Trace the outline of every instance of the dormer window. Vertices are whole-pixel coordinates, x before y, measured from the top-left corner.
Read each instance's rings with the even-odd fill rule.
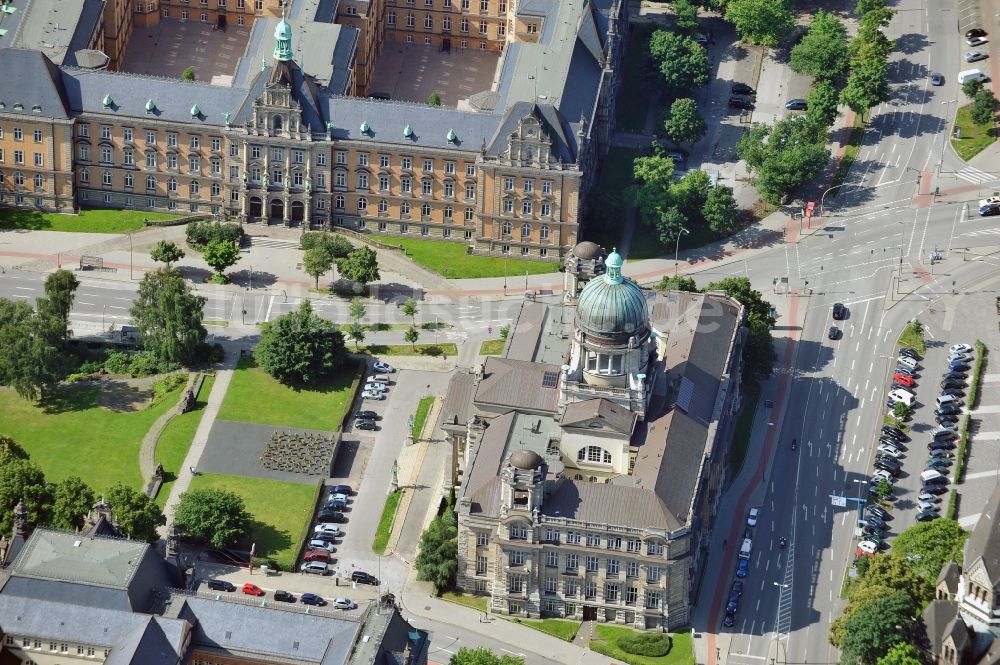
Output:
[[[582,462],[604,464],[612,464],[612,458],[611,453],[599,446],[588,446],[580,449],[577,455],[577,461]]]

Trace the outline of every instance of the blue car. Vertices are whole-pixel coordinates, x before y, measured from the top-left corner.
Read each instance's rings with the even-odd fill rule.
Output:
[[[742,578],[746,577],[748,573],[749,563],[749,559],[740,559],[736,573],[736,577]]]

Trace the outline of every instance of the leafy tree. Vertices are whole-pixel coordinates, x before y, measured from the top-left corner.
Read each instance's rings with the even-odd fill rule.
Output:
[[[983,125],[993,124],[995,121],[997,100],[992,91],[985,88],[977,92],[973,100],[972,107],[970,113],[972,119],[976,124]]]
[[[411,325],[411,327],[406,331],[404,335],[404,339],[411,344],[411,347],[415,349],[415,345],[419,338],[419,332],[416,327]]]
[[[334,258],[327,248],[322,246],[316,246],[305,251],[303,257],[303,267],[306,273],[315,278],[315,289],[319,288],[318,284],[320,276],[331,270],[334,264]]]
[[[158,539],[156,528],[166,524],[166,519],[162,511],[152,499],[122,482],[118,482],[109,489],[106,495],[106,500],[111,506],[122,531],[131,538],[144,540],[151,543]]]
[[[351,318],[358,323],[366,314],[366,307],[363,299],[356,297],[351,300],[349,307],[349,311]]]
[[[93,491],[81,478],[74,476],[69,476],[55,486],[51,525],[65,530],[79,530],[83,525],[86,516],[95,503],[95,496]]]
[[[432,91],[428,98],[428,104],[431,106],[441,106],[442,104],[441,96],[436,91]]]
[[[739,210],[731,188],[722,185],[718,185],[709,189],[706,199],[701,211],[703,217],[712,231],[721,236],[728,236],[737,230],[739,219]]]
[[[454,519],[447,520],[442,517],[433,520],[421,537],[420,542],[420,550],[415,560],[419,580],[433,582],[436,588],[440,590],[447,587],[451,582],[457,569],[457,527],[454,523]]]
[[[485,647],[478,647],[474,648],[466,647],[462,647],[449,659],[449,665],[524,665],[524,658],[511,655],[498,655],[492,651]]]
[[[977,79],[972,79],[965,81],[962,85],[962,91],[968,98],[974,100],[977,95],[983,88],[983,84],[981,80]]]
[[[725,19],[732,23],[741,38],[755,44],[771,47],[775,46],[794,28],[794,18],[790,2],[786,0],[729,0],[725,10]]]
[[[184,364],[192,362],[196,359],[197,350],[207,337],[207,332],[202,323],[205,298],[193,295],[189,287],[176,271],[163,269],[147,273],[140,284],[137,297],[130,311],[134,323],[138,329],[144,348],[161,359]]]
[[[71,271],[60,269],[47,276],[44,284],[45,298],[38,301],[38,310],[41,315],[53,317],[58,323],[62,333],[61,337],[63,342],[68,337],[69,315],[72,309],[76,290],[79,286],[79,281]]]
[[[379,280],[380,276],[376,252],[368,246],[362,246],[352,250],[346,257],[337,260],[337,268],[341,275],[350,280],[364,285]]]
[[[932,598],[933,590],[926,580],[920,576],[905,558],[897,556],[894,543],[893,555],[875,557],[868,565],[864,575],[851,591],[850,597],[853,602],[866,602],[871,594],[872,589],[885,588],[894,591],[901,591],[907,594],[913,606],[921,606]]]
[[[902,423],[909,420],[912,415],[912,409],[906,404],[898,401],[893,408],[893,416]]]
[[[348,325],[346,332],[348,338],[355,342],[356,347],[356,351],[359,351],[360,344],[365,340],[366,334],[365,327],[356,321]]]
[[[188,67],[183,70],[181,77],[181,81],[187,81],[192,82],[196,80],[196,75],[194,70],[192,67]]]
[[[247,532],[251,518],[241,497],[230,491],[219,489],[203,489],[199,490],[189,490],[181,494],[176,510],[174,522],[181,535],[197,542],[207,543],[212,548],[219,549],[234,543]]]
[[[706,49],[687,37],[663,30],[657,30],[652,35],[649,42],[650,57],[670,88],[676,91],[686,91],[706,84],[710,78],[710,67]]]
[[[65,337],[65,327],[58,318],[35,313],[31,306],[24,302],[15,302],[0,298],[0,384],[12,386],[21,398],[32,400],[39,398],[47,388],[61,378],[64,364],[63,359],[56,346]],[[50,306],[45,299],[40,299],[39,308],[47,310]]]
[[[346,257],[353,248],[353,245],[342,235],[330,233],[324,231],[320,232],[308,232],[303,234],[300,240],[302,250],[308,250],[318,246],[325,247],[330,254],[336,259]]]
[[[165,263],[169,270],[172,263],[184,258],[185,252],[173,242],[165,240],[160,240],[150,253],[150,257],[155,261]]]
[[[665,275],[660,281],[655,288],[659,290],[672,290],[696,293],[700,291],[695,282],[691,277],[685,276]]]
[[[837,90],[831,81],[825,79],[817,82],[810,91],[807,97],[807,109],[806,117],[808,121],[819,127],[826,128],[832,126],[836,118],[839,100]]]
[[[16,459],[0,468],[0,533],[11,533],[13,526],[13,510],[20,500],[24,500],[29,523],[35,525],[48,524],[51,520],[53,500],[53,486],[47,482],[41,469],[28,459]]]
[[[885,3],[884,0],[857,0],[854,12],[856,15],[861,16],[874,9],[879,9],[885,7]]]
[[[790,58],[790,66],[794,71],[809,75],[816,79],[830,80],[836,78],[847,68],[849,60],[848,42],[845,28],[835,15],[821,10],[816,13],[811,22],[807,32],[801,41],[792,48]]]
[[[687,221],[686,215],[676,206],[670,206],[660,217],[656,224],[659,234],[659,240],[665,247],[676,243],[681,229]]]
[[[880,503],[885,503],[893,493],[893,485],[884,479],[880,479],[874,486],[873,490],[876,497]]]
[[[633,164],[633,175],[638,184],[631,189],[632,197],[638,209],[641,221],[651,226],[657,226],[663,214],[670,206],[670,199],[669,194],[674,172],[674,165],[672,160],[664,155],[660,150],[653,155],[636,158]]]
[[[755,174],[757,189],[763,198],[772,203],[779,203],[783,197],[798,187],[812,180],[822,171],[829,159],[829,152],[824,145],[825,141],[816,136],[816,129],[804,120],[790,118],[776,122],[773,126],[756,124],[741,138],[737,151],[740,157],[746,161],[748,169]]]
[[[743,354],[744,364],[750,377],[765,378],[771,375],[776,355],[774,350],[771,329],[775,322],[771,312],[771,304],[762,298],[762,294],[752,288],[749,280],[744,277],[730,277],[709,284],[706,290],[720,290],[744,305],[748,335]]]
[[[863,603],[844,625],[844,634],[840,642],[842,665],[876,665],[877,661],[888,653],[889,649],[897,643],[907,641],[909,635],[913,630],[913,620],[917,610],[905,592],[896,591],[888,595],[878,597],[868,602]]]
[[[884,59],[871,58],[862,60],[857,59],[852,61],[851,70],[845,86],[841,91],[841,102],[847,105],[856,113],[865,117],[869,109],[889,99],[888,79],[886,63]]]
[[[261,334],[261,339],[255,351],[255,359],[264,370],[282,383],[293,385],[309,385],[328,377],[343,363],[345,352],[343,335],[331,322],[316,315],[313,311],[310,302],[306,300],[302,302],[297,310],[284,315],[264,325]]]
[[[0,468],[15,460],[25,460],[29,459],[28,453],[13,439],[7,436],[0,435]]]
[[[410,297],[403,302],[402,309],[404,315],[411,317],[412,324],[415,325],[415,317],[418,311],[418,306],[414,298]]]
[[[894,47],[894,42],[888,39],[883,32],[875,27],[869,25],[860,27],[858,33],[848,46],[852,68],[854,63],[869,60],[877,60],[884,61]]]
[[[240,257],[239,248],[231,242],[223,240],[216,240],[208,243],[203,250],[203,258],[209,266],[215,270],[218,277],[224,280],[224,271],[238,262]]]
[[[688,98],[678,98],[671,105],[668,117],[664,123],[664,128],[667,136],[676,142],[686,142],[695,143],[703,137],[707,130],[706,122],[699,112],[695,100]]]
[[[511,324],[508,323],[500,328],[500,336],[502,340],[506,340],[510,334],[511,328]]]
[[[672,202],[689,221],[696,222],[701,221],[701,211],[706,202],[710,188],[710,177],[704,170],[694,169],[689,171],[681,178],[671,184],[669,193]]]
[[[934,584],[943,565],[953,558],[960,562],[962,558],[962,545],[968,535],[955,520],[947,519],[937,519],[929,522],[917,523],[904,531],[893,540],[893,556],[906,560],[910,567],[929,583]]]
[[[697,30],[699,26],[697,7],[692,4],[689,0],[673,0],[672,6],[675,16],[675,26],[678,31],[684,33],[691,33]]]
[[[862,35],[864,39],[870,40],[871,36],[874,31],[880,31],[888,26],[895,15],[895,10],[882,6],[884,7],[873,8],[866,12],[859,20],[859,35]]]
[[[914,646],[910,644],[900,642],[892,646],[885,655],[877,661],[877,665],[923,665],[923,662],[918,652]]]

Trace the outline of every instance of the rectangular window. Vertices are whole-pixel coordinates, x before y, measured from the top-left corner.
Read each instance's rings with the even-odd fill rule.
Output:
[[[444,196],[450,198],[454,198],[454,190],[455,186],[453,181],[448,181],[444,183]]]
[[[550,594],[554,594],[558,592],[558,579],[554,577],[546,577],[545,580],[545,593]]]
[[[251,146],[251,156],[250,154],[251,159],[261,159],[261,146]]]
[[[621,549],[622,544],[622,540],[620,537],[612,536],[607,536],[607,549]]]
[[[504,177],[503,182],[503,187],[505,191],[513,191],[514,187],[514,177]]]
[[[480,21],[480,28],[479,30],[480,34],[485,35],[489,34],[488,33],[488,22],[484,21]]]
[[[498,37],[504,37],[506,33],[506,24],[502,22],[497,24],[497,27]]]
[[[586,540],[586,545],[589,547],[596,547],[600,545],[600,534],[592,533],[587,533]]]
[[[523,592],[524,584],[524,577],[521,575],[508,575],[508,592],[511,593],[518,594]]]
[[[284,161],[284,153],[283,149],[279,148],[272,148],[272,161]]]
[[[664,546],[662,542],[649,541],[647,544],[647,555],[658,555],[662,556],[664,552]]]
[[[548,202],[543,202],[540,206],[540,215],[543,217],[551,217],[551,204]]]
[[[477,546],[481,547],[488,546],[490,541],[490,537],[488,532],[481,531],[477,533]]]
[[[401,157],[401,169],[408,170],[412,169],[412,159],[409,157]]]
[[[572,579],[568,579],[564,581],[564,595],[570,597],[576,597],[578,594],[578,584],[577,580]]]
[[[638,589],[635,587],[627,587],[625,594],[625,605],[635,605],[637,601],[638,593]]]
[[[647,575],[646,579],[647,583],[656,583],[660,581],[661,575],[661,568],[658,566],[648,566],[647,569]]]
[[[44,164],[43,159],[43,154],[35,151],[34,155],[34,165],[37,167],[43,167]]]
[[[196,149],[200,148],[200,137],[196,135],[190,135],[189,138],[189,145],[191,149]]]
[[[599,568],[599,558],[595,556],[586,556],[586,570],[589,572],[597,572]]]
[[[422,193],[424,196],[428,196],[432,194],[432,181],[428,179],[422,180]]]
[[[606,584],[604,598],[605,602],[610,603],[617,603],[619,599],[619,584]]]
[[[433,171],[433,160],[427,159],[423,159],[423,172],[429,172]]]
[[[552,543],[560,543],[560,535],[558,529],[553,529],[547,528],[545,531],[545,541]]]
[[[112,128],[109,126],[101,126],[101,139],[111,139]]]
[[[316,164],[319,166],[325,166],[327,162],[326,158],[326,154],[321,152],[316,155]]]
[[[238,144],[232,143],[230,146],[229,153],[231,157],[237,157],[239,154],[239,148]]]
[[[581,535],[579,532],[571,531],[567,531],[566,538],[567,544],[580,544],[581,540]]]
[[[189,173],[200,173],[200,158],[195,156],[189,157]]]
[[[368,164],[369,157],[367,153],[358,153],[358,166],[367,166]]]
[[[616,559],[609,558],[606,563],[607,575],[610,577],[615,576],[615,577],[619,574],[620,566],[620,561]]]
[[[522,215],[531,215],[533,212],[533,201],[529,200],[523,200],[522,203]]]
[[[211,137],[211,149],[213,152],[217,152],[221,150],[221,138],[215,137]]]
[[[358,189],[368,189],[368,174],[364,173],[360,173],[358,176]]]
[[[578,570],[579,564],[579,558],[577,554],[566,554],[566,560],[565,571],[568,573],[576,574]]]
[[[590,599],[595,599],[597,596],[597,590],[598,586],[596,581],[587,581],[585,585],[584,592],[585,598]]]
[[[488,566],[488,558],[485,556],[478,556],[476,564],[476,575],[483,575],[487,574]]]
[[[346,151],[336,151],[335,156],[335,164],[346,165],[347,161],[347,155]]]
[[[177,133],[167,132],[167,147],[177,147]]]
[[[558,555],[556,552],[548,551],[545,555],[545,565],[548,567],[558,567]]]
[[[378,180],[378,186],[380,191],[388,191],[389,187],[389,175],[379,175]]]
[[[645,596],[645,609],[658,609],[661,601],[661,595],[659,591],[646,591]]]
[[[634,578],[639,576],[640,567],[638,562],[629,561],[627,565],[627,570],[626,575],[631,578]]]
[[[524,526],[520,525],[515,525],[513,524],[509,526],[509,538],[513,540],[527,540],[527,530]]]
[[[42,132],[40,129],[36,129],[33,133],[34,142],[37,143],[42,143],[43,137]]]
[[[524,559],[524,555],[523,551],[517,550],[510,550],[508,553],[509,566],[519,566],[523,565]]]
[[[326,188],[326,177],[324,173],[316,173],[316,184],[317,188],[324,189]]]
[[[641,548],[642,542],[638,539],[629,539],[627,542],[627,552],[641,552]]]
[[[79,127],[79,136],[84,137],[90,137],[89,130],[89,125],[85,124],[81,124]],[[0,137],[2,137],[2,134],[0,134]]]
[[[178,159],[176,154],[168,154],[167,158],[168,160],[167,168],[169,169],[176,170],[178,166]]]

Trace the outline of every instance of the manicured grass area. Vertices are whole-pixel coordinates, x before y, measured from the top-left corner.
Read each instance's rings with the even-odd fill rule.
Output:
[[[973,122],[971,115],[972,104],[968,104],[959,108],[956,114],[955,125],[951,133],[951,145],[960,158],[967,161],[992,144],[996,139],[997,133],[992,123],[985,125],[979,125]],[[959,129],[961,138],[954,138],[954,129]]]
[[[391,345],[377,344],[360,347],[360,352],[378,356],[429,356],[436,357],[445,354],[454,356],[458,354],[457,345],[453,343],[423,344],[418,343],[414,345],[406,344]]]
[[[398,490],[391,493],[387,496],[372,545],[373,551],[380,556],[384,554],[390,538],[394,521],[399,503],[405,490]]]
[[[357,364],[345,363],[333,378],[323,384],[311,389],[298,389],[283,385],[259,368],[251,358],[244,358],[239,361],[218,416],[222,419],[254,423],[332,431],[339,430],[352,401],[354,393],[353,386],[361,371]]]
[[[444,600],[473,608],[481,612],[486,612],[489,599],[487,596],[480,596],[451,591],[445,591],[439,597]]]
[[[380,242],[405,249],[407,255],[420,265],[451,279],[492,277],[501,277],[505,275],[512,277],[523,276],[526,270],[529,274],[553,273],[558,271],[558,263],[549,261],[522,259],[512,256],[508,258],[492,256],[472,255],[466,253],[467,245],[463,243],[434,240],[421,237],[404,237],[372,234],[372,237]]]
[[[646,73],[649,66],[646,52],[650,36],[657,26],[646,24],[633,24],[629,26],[632,31],[625,59],[625,67],[619,101],[616,107],[616,129],[621,132],[632,133],[643,133],[653,89],[648,83]]]
[[[164,469],[164,481],[156,497],[157,504],[163,508],[192,442],[215,380],[215,376],[206,376],[196,398],[196,404],[192,410],[174,417],[165,428],[156,444],[156,462],[162,464]]]
[[[125,233],[143,228],[145,219],[154,220],[172,219],[179,216],[170,214],[145,211],[104,209],[84,209],[77,215],[46,213],[33,210],[0,208],[0,228],[7,229],[38,230],[95,233]]]
[[[854,125],[849,136],[848,141],[843,155],[837,167],[830,187],[837,187],[837,189],[832,189],[829,194],[830,198],[835,198],[840,192],[842,188],[837,186],[842,185],[846,180],[850,170],[858,155],[864,132],[864,126],[859,116],[855,115]]]
[[[760,383],[753,382],[744,385],[743,405],[736,422],[730,450],[730,462],[731,473],[734,478],[740,471],[745,460],[748,449],[754,419],[761,391]]]
[[[137,489],[143,488],[138,457],[142,439],[156,418],[176,404],[181,388],[176,388],[165,395],[161,401],[148,408],[135,412],[113,412],[98,405],[96,399],[100,389],[97,385],[60,387],[50,391],[41,404],[24,400],[12,392],[0,392],[0,431],[20,443],[44,472],[48,480],[57,482],[69,476],[79,476],[99,494],[116,482],[123,482]]]
[[[268,558],[274,559],[285,571],[294,567],[307,530],[311,528],[313,512],[318,498],[319,484],[305,484],[239,476],[200,473],[192,479],[190,489],[220,489],[232,492],[240,496],[252,518],[250,531],[239,544],[242,549],[249,550],[251,544],[256,544],[256,556],[261,559]]]
[[[412,438],[415,442],[421,437],[427,417],[435,400],[435,396],[424,396],[419,402],[415,413],[413,425],[411,431]]]
[[[633,655],[626,653],[617,646],[617,639],[634,636],[638,632],[628,628],[617,626],[598,624],[595,628],[595,638],[590,643],[590,648],[598,653],[624,661],[633,665],[694,665],[695,660],[693,653],[691,632],[670,633],[672,645],[669,652],[664,656],[656,657]]]
[[[529,619],[520,619],[516,622],[553,636],[565,641],[572,641],[580,626],[580,622],[562,619],[550,619],[537,620]]]
[[[505,344],[505,340],[500,339],[498,340],[486,340],[481,343],[479,354],[482,355],[502,355]]]
[[[911,322],[905,327],[899,336],[897,343],[899,347],[910,347],[916,350],[923,357],[926,353],[926,347],[923,334],[923,326],[918,322]]]

